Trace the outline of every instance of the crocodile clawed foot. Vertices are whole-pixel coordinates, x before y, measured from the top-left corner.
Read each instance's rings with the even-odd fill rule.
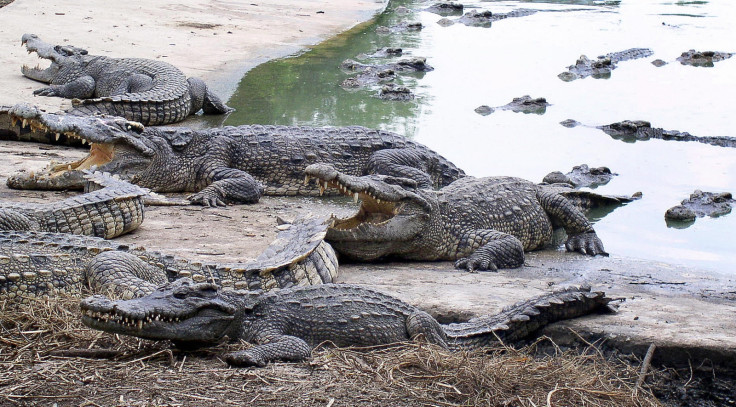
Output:
[[[202,192],[198,192],[187,197],[187,200],[194,204],[201,205],[207,207],[222,207],[227,206],[223,199],[218,196],[214,194]]]
[[[262,367],[266,366],[268,362],[258,357],[247,350],[243,351],[233,352],[226,355],[225,358],[228,365],[240,367],[248,367],[253,366]]]
[[[37,96],[60,96],[59,90],[54,87],[51,86],[38,89],[33,91],[33,94]]]
[[[487,258],[482,258],[474,256],[469,256],[471,257],[461,258],[455,262],[455,268],[464,269],[469,272],[473,273],[479,271],[490,271],[494,272],[498,271],[498,268],[494,262]]]
[[[567,251],[571,251],[593,256],[597,255],[608,256],[608,254],[605,250],[601,241],[596,234],[597,233],[591,231],[575,235],[569,237],[566,243],[566,247]]]

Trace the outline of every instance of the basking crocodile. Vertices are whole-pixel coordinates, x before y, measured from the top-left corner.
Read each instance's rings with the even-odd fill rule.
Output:
[[[81,170],[95,166],[101,171],[109,172],[155,192],[197,192],[189,198],[191,202],[206,205],[223,205],[227,203],[246,203],[258,201],[262,192],[268,195],[318,195],[321,189],[314,185],[303,185],[304,170],[308,164],[320,162],[330,163],[347,174],[358,175],[378,173],[415,179],[423,187],[441,187],[463,176],[464,172],[432,150],[395,133],[358,127],[309,127],[254,125],[198,130],[176,127],[148,127],[116,117],[95,117],[45,113],[28,105],[0,108],[0,114],[9,114],[11,118],[35,129],[84,139],[91,144],[89,156],[77,162],[52,166],[46,172],[30,175],[22,173],[8,177],[8,187],[19,189],[62,189],[79,188],[82,183]]]
[[[623,197],[608,197],[551,186],[538,185],[522,179],[509,177],[463,178],[437,191],[418,188],[412,180],[377,175],[358,177],[341,173],[329,165],[315,164],[306,168],[306,176],[316,178],[320,184],[337,188],[344,193],[362,201],[359,211],[353,217],[334,220],[325,237],[341,255],[353,260],[368,261],[384,258],[398,258],[414,260],[457,260],[455,267],[471,270],[491,270],[520,267],[524,262],[524,251],[539,249],[551,243],[554,225],[563,227],[568,235],[566,250],[591,255],[607,255],[599,238],[580,208],[584,204],[622,203],[630,199]]]
[[[23,76],[51,85],[34,91],[34,95],[55,96],[72,99],[73,114],[94,114],[103,113],[119,116],[148,125],[159,125],[177,122],[201,110],[205,113],[218,114],[226,113],[232,110],[210,91],[200,78],[188,78],[177,68],[167,62],[138,58],[115,58],[87,54],[86,50],[68,45],[52,45],[44,42],[33,34],[23,34],[22,41],[29,53],[34,52],[41,58],[51,60],[51,66],[45,69],[22,66]]]
[[[567,71],[558,75],[559,78],[567,82],[591,76],[596,79],[609,78],[613,69],[615,69],[618,62],[648,57],[653,55],[653,51],[646,48],[633,48],[627,50],[611,53],[601,56],[594,60],[589,59],[586,55],[581,55],[574,65],[569,66]]]
[[[84,171],[84,177],[88,182],[96,184],[102,188],[77,196],[51,203],[22,203],[0,202],[0,230],[33,231],[70,233],[100,237],[108,239],[116,237],[136,229],[144,220],[143,199],[148,194],[147,190],[126,182],[118,180],[104,173]]]
[[[199,282],[209,282],[219,286],[253,290],[266,290],[301,285],[329,283],[336,277],[338,264],[333,250],[323,239],[326,228],[324,220],[312,218],[298,221],[278,234],[277,239],[255,260],[243,263],[221,264],[195,262],[153,251],[92,237],[55,233],[0,231],[0,301],[7,299],[21,303],[28,297],[51,296],[61,293],[78,294],[86,285],[93,293],[110,292],[122,298],[138,297],[153,292],[156,287],[178,278],[187,277]]]
[[[405,341],[420,335],[433,344],[452,349],[474,349],[493,344],[500,340],[514,343],[547,324],[604,310],[610,301],[602,292],[591,292],[587,289],[571,289],[545,295],[518,304],[496,315],[479,317],[464,323],[441,325],[427,313],[391,296],[361,286],[337,284],[295,288],[267,293],[242,292],[235,290],[222,290],[211,284],[198,284],[188,279],[180,279],[158,289],[148,296],[126,301],[112,301],[103,296],[94,296],[81,301],[82,322],[91,328],[153,340],[170,340],[183,347],[204,346],[222,341],[227,336],[231,341],[244,340],[258,345],[251,348],[226,355],[227,363],[239,366],[263,366],[274,360],[300,361],[308,358],[313,347],[327,341],[337,346],[371,346]]]

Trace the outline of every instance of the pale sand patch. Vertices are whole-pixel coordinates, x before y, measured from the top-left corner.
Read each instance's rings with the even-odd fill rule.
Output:
[[[178,67],[188,76],[204,78],[223,99],[229,98],[243,74],[254,66],[267,60],[288,55],[367,20],[385,8],[387,0],[251,0],[205,1],[199,0],[153,1],[131,0],[122,2],[98,0],[17,0],[0,9],[0,82],[0,104],[9,105],[21,102],[29,102],[54,111],[70,106],[69,102],[59,98],[34,97],[32,91],[44,85],[23,77],[20,72],[21,64],[48,66],[48,62],[28,54],[20,44],[23,33],[34,33],[47,43],[74,45],[88,50],[90,54],[118,57],[140,57],[166,61]]]

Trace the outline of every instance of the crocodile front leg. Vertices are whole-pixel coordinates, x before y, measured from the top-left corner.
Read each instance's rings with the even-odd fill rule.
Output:
[[[538,191],[537,196],[538,200],[545,211],[552,220],[554,224],[564,228],[568,236],[566,247],[567,251],[574,251],[592,256],[597,255],[608,256],[592,225],[581,211],[574,206],[568,199],[557,193],[549,191]]]
[[[363,175],[372,174],[378,174],[411,179],[417,182],[417,187],[422,188],[431,189],[436,188],[426,168],[429,159],[415,149],[403,148],[405,149],[389,149],[377,151],[371,156],[365,169]]]
[[[514,268],[521,267],[524,263],[524,252],[522,242],[512,235],[489,229],[484,229],[473,231],[464,235],[460,240],[457,251],[458,256],[471,252],[467,257],[463,257],[456,261],[455,266],[457,268],[465,269],[470,272],[479,271],[496,271],[500,268]]]
[[[249,174],[243,171],[231,168],[220,167],[211,172],[210,178],[214,181],[200,191],[191,195],[187,198],[191,203],[206,206],[224,206],[228,203],[257,203],[263,192],[263,186]]]
[[[257,366],[262,367],[266,365],[270,362],[279,360],[296,362],[306,360],[311,354],[311,347],[303,340],[297,337],[285,335],[281,335],[270,342],[258,345],[246,350],[230,353],[226,355],[226,362],[231,365],[236,366]]]
[[[84,99],[90,98],[94,96],[96,84],[95,80],[90,76],[83,76],[73,81],[60,85],[53,85],[35,90],[32,94],[42,96],[54,96],[71,99],[75,98]]]

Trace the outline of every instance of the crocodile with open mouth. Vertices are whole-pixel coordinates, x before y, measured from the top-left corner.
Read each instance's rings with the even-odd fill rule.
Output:
[[[326,164],[314,164],[306,168],[307,178],[314,178],[324,187],[333,187],[361,202],[359,211],[353,216],[345,219],[334,219],[325,238],[343,258],[360,261],[370,261],[386,258],[396,258],[414,260],[456,260],[456,267],[470,270],[491,270],[521,267],[524,262],[524,252],[542,248],[550,244],[553,236],[553,227],[563,227],[568,235],[566,249],[589,255],[607,255],[599,238],[581,209],[586,206],[624,203],[633,199],[628,197],[604,196],[588,192],[571,190],[557,185],[538,185],[522,179],[510,177],[462,178],[437,191],[419,188],[412,180],[382,175],[356,176],[345,174]]]
[[[21,70],[23,75],[31,79],[50,84],[50,86],[35,90],[33,95],[54,96],[72,99],[73,108],[71,114],[111,114],[148,125],[159,125],[177,122],[203,109],[204,113],[217,114],[232,112],[206,85],[200,78],[188,78],[177,68],[167,62],[138,58],[115,58],[88,54],[86,50],[69,45],[52,45],[44,42],[36,34],[23,34],[22,41],[29,53],[34,52],[41,58],[51,60],[51,65],[45,69],[23,66]]]
[[[101,295],[89,297],[81,302],[82,322],[89,327],[108,332],[155,340],[169,340],[184,348],[212,345],[227,339],[232,341],[243,340],[257,344],[252,348],[227,354],[226,361],[234,366],[263,366],[275,360],[302,361],[310,356],[312,348],[326,341],[338,346],[372,346],[406,341],[420,335],[429,342],[449,349],[477,349],[502,341],[509,343],[519,341],[547,324],[606,310],[610,301],[603,292],[591,292],[589,288],[572,287],[516,304],[495,315],[478,317],[463,323],[441,325],[429,314],[392,296],[358,285],[336,284],[293,288],[265,293],[221,289],[214,284],[196,283],[189,279],[181,279],[161,287],[146,297],[115,302]]]
[[[195,192],[189,199],[194,203],[210,206],[231,203],[250,203],[258,201],[262,193],[269,195],[318,195],[321,191],[317,186],[303,184],[304,170],[311,163],[326,162],[353,176],[376,173],[412,178],[424,187],[441,187],[463,176],[464,172],[435,152],[398,134],[356,126],[348,127],[314,127],[253,125],[197,130],[180,127],[149,127],[117,117],[105,116],[76,116],[60,113],[45,113],[33,106],[18,105],[11,107],[0,107],[0,115],[7,114],[14,121],[30,127],[34,131],[81,138],[91,145],[89,156],[77,162],[52,166],[45,172],[37,172],[31,176],[23,172],[9,177],[7,186],[17,189],[78,189],[82,184],[81,170],[95,167],[101,171],[109,172],[155,192]]]

